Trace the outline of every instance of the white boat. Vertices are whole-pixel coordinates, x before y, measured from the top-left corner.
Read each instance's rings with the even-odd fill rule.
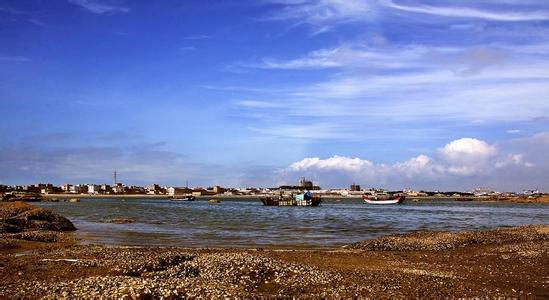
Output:
[[[405,196],[397,194],[393,195],[383,194],[376,194],[372,195],[363,195],[363,199],[366,203],[371,204],[399,204],[403,202],[405,198]]]

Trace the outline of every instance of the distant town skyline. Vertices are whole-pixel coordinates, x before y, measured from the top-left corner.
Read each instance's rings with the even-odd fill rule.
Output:
[[[157,1],[110,0],[4,1],[0,5],[0,184],[9,185],[40,183],[110,183],[115,169],[121,182],[131,185],[159,184],[169,186],[184,186],[187,179],[193,186],[274,186],[294,183],[302,176],[325,188],[346,187],[355,182],[363,187],[408,188],[419,190],[470,190],[481,186],[500,191],[549,190],[549,22],[549,2],[540,0],[472,1],[363,0]]]

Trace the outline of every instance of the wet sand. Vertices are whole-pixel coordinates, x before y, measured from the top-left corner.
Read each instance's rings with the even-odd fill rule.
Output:
[[[154,297],[182,298],[199,296],[278,297],[412,297],[512,297],[531,296],[549,298],[549,225],[538,225],[471,232],[424,232],[384,237],[358,243],[334,250],[217,249],[163,248],[149,247],[143,248],[84,246],[71,239],[71,233],[53,233],[61,237],[55,242],[14,241],[17,246],[0,250],[0,298],[27,297],[113,297],[143,299]]]

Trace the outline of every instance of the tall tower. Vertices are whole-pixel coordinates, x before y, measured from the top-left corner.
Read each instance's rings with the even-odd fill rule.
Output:
[[[116,186],[117,184],[117,174],[116,169],[113,174],[113,186]]]

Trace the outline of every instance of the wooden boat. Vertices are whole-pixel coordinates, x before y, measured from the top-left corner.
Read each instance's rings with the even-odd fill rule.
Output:
[[[197,198],[195,196],[191,195],[184,195],[180,196],[173,196],[168,199],[171,201],[193,201]]]
[[[404,195],[396,194],[374,194],[372,195],[363,195],[362,197],[364,201],[365,202],[369,204],[400,204],[404,201],[405,197]]]
[[[260,198],[264,206],[319,206],[321,202],[321,197],[317,195],[313,195],[311,192],[307,191],[307,192],[293,196],[286,196],[282,195],[270,197],[264,197]]]
[[[210,204],[218,204],[222,202],[218,199],[209,199],[208,202]]]

